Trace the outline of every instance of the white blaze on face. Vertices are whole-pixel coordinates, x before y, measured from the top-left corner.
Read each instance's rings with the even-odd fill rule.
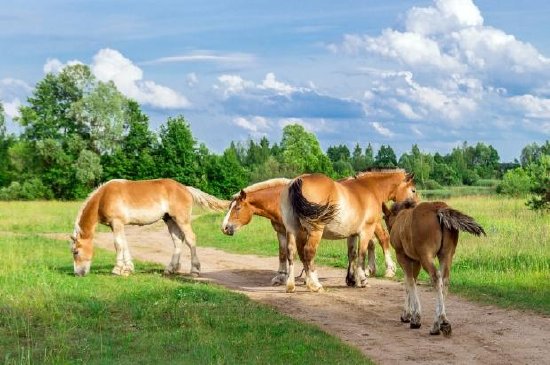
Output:
[[[234,202],[233,200],[230,205],[229,209],[225,217],[224,218],[222,225],[222,229],[225,230],[229,221],[229,220],[232,210],[236,204],[235,200]]]

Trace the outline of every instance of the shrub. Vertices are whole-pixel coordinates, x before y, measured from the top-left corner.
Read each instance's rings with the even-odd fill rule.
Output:
[[[28,200],[51,199],[53,198],[53,192],[47,187],[43,183],[39,178],[32,178],[21,183],[17,181],[12,182],[9,186],[4,188],[0,189],[0,200]]]
[[[528,194],[531,188],[532,184],[531,179],[526,170],[520,167],[515,169],[507,171],[504,176],[501,183],[497,187],[497,192],[499,193],[516,197],[524,196]]]

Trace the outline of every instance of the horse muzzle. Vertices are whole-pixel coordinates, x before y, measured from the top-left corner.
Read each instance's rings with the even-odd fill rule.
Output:
[[[75,276],[81,277],[85,276],[89,273],[91,264],[91,261],[87,261],[83,263],[78,265],[75,262],[74,267],[74,272]]]
[[[222,227],[222,232],[227,235],[231,236],[234,235],[234,234],[236,230],[234,226],[232,225],[227,225]]]

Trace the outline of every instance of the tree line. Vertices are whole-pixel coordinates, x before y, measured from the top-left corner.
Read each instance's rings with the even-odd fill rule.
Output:
[[[332,146],[324,153],[316,136],[297,124],[285,126],[281,141],[273,142],[264,137],[257,141],[233,142],[220,154],[213,153],[193,137],[189,124],[183,116],[170,117],[157,133],[150,129],[148,116],[143,113],[138,103],[122,95],[113,83],[98,81],[85,64],[65,67],[59,74],[49,73],[36,86],[26,105],[20,107],[20,116],[15,119],[23,129],[18,136],[6,132],[3,110],[0,110],[0,199],[81,199],[102,182],[115,178],[138,179],[169,177],[221,197],[228,197],[250,183],[276,177],[293,177],[304,172],[321,172],[335,178],[349,176],[369,168],[389,168],[400,167],[415,173],[420,188],[431,189],[452,185],[474,185],[481,179],[496,179],[506,176],[508,169],[518,175],[521,168],[530,179],[536,170],[527,166],[540,165],[550,153],[548,142],[540,147],[535,144],[524,147],[520,163],[502,164],[498,153],[492,146],[481,143],[469,145],[465,142],[447,155],[423,153],[417,144],[398,158],[390,145],[383,145],[375,152],[371,144],[362,147],[357,143],[352,151],[345,145]]]

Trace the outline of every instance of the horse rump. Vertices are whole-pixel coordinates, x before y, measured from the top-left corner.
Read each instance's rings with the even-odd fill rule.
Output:
[[[297,178],[289,185],[289,199],[294,213],[297,217],[302,227],[308,230],[317,230],[320,226],[325,225],[333,220],[338,213],[338,208],[337,204],[331,204],[328,202],[325,204],[319,204],[308,201],[302,194],[302,178]]]
[[[456,210],[449,207],[444,207],[437,210],[437,215],[441,224],[446,228],[450,230],[463,231],[467,232],[474,235],[479,236],[482,234],[486,236],[484,229],[471,217]]]

